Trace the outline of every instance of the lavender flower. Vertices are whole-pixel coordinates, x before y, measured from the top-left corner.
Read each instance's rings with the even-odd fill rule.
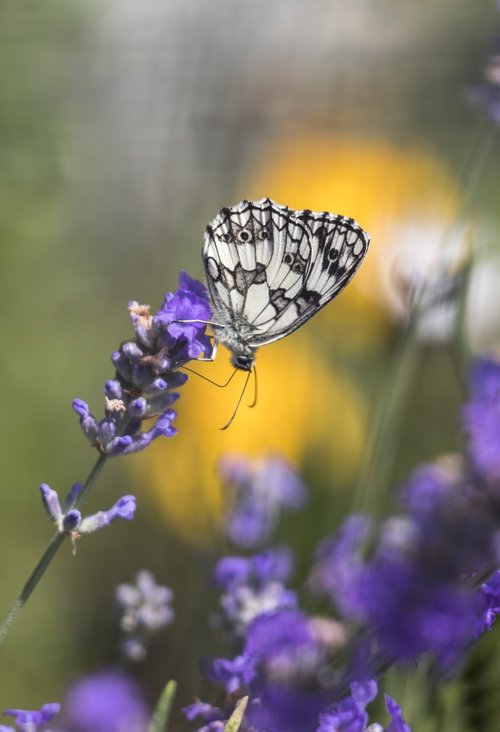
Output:
[[[91,533],[108,525],[118,518],[129,520],[133,519],[135,513],[136,501],[135,497],[131,495],[123,496],[108,511],[100,511],[92,515],[82,518],[80,511],[74,508],[70,508],[64,513],[59,501],[58,493],[43,482],[40,486],[43,505],[56,526],[58,531],[72,534],[75,538],[80,535]],[[64,503],[64,508],[71,506],[82,489],[81,484],[77,483],[71,489]]]
[[[283,548],[261,553],[248,558],[242,557],[226,557],[220,560],[215,571],[215,582],[224,590],[220,599],[221,615],[215,620],[234,637],[243,637],[250,623],[257,617],[263,613],[281,608],[294,608],[297,603],[297,597],[295,592],[286,588],[285,583],[291,573],[292,563],[290,552]]]
[[[491,627],[498,603],[496,581],[474,590],[474,574],[478,570],[495,564],[498,530],[490,494],[470,482],[463,461],[449,460],[417,469],[402,492],[407,514],[387,520],[381,528],[375,550],[369,559],[362,559],[361,546],[367,533],[350,520],[339,533],[339,540],[322,544],[313,574],[313,585],[331,596],[344,616],[370,628],[380,648],[393,660],[407,660],[431,650],[441,665],[449,669],[457,663],[481,627]]]
[[[43,726],[53,719],[60,711],[60,704],[56,703],[49,703],[43,705],[39,710],[33,711],[28,711],[16,709],[8,709],[3,712],[4,716],[13,716],[16,727],[19,732],[41,732]],[[0,725],[0,732],[14,732],[14,728]]]
[[[150,711],[143,699],[134,681],[119,671],[107,670],[82,679],[75,684],[68,692],[65,705],[65,732],[146,732],[150,715]]]
[[[137,573],[135,585],[123,584],[118,585],[115,591],[115,598],[120,616],[119,625],[125,636],[121,644],[121,649],[124,655],[131,661],[141,661],[146,657],[147,647],[154,635],[158,633],[160,629],[171,623],[174,617],[174,612],[170,606],[173,596],[172,590],[165,586],[157,585],[152,574],[146,570],[142,570]]]
[[[179,288],[175,294],[168,293],[161,309],[154,315],[150,314],[149,306],[131,302],[129,308],[135,332],[135,340],[124,342],[111,358],[117,372],[115,378],[106,382],[104,391],[105,397],[105,417],[99,421],[92,415],[85,401],[74,399],[73,407],[79,416],[82,429],[89,440],[103,455],[114,456],[131,453],[143,449],[159,436],[171,437],[177,432],[171,424],[176,414],[170,407],[180,394],[173,391],[187,381],[187,375],[176,370],[192,358],[211,354],[211,343],[205,332],[205,324],[211,313],[206,290],[202,284],[181,271],[179,279]],[[142,430],[143,421],[150,418],[157,418],[150,430]],[[197,320],[201,322],[182,323],[178,320]]]
[[[211,680],[220,683],[225,689],[228,694],[233,694],[237,691],[248,688],[256,674],[255,669],[255,662],[252,656],[243,654],[231,660],[219,658],[214,660],[207,666],[208,676]]]
[[[382,726],[376,723],[369,724],[368,715],[366,711],[366,705],[377,697],[377,684],[373,679],[365,682],[351,684],[351,695],[330,707],[320,715],[320,722],[317,732],[384,732]],[[386,708],[391,718],[389,725],[385,728],[385,732],[412,732],[403,717],[402,711],[398,704],[390,697],[385,695]]]
[[[202,728],[198,728],[197,732],[223,732],[226,722],[229,718],[231,711],[222,709],[198,700],[197,701],[183,708],[183,712],[187,719],[192,721],[199,718],[205,723]]]
[[[368,719],[368,715],[366,711],[366,705],[375,699],[377,695],[377,685],[375,681],[371,680],[363,683],[355,683],[351,684],[351,695],[343,699],[320,714],[319,721],[320,723],[317,732],[363,732],[367,729]]]
[[[240,457],[226,457],[222,462],[220,468],[228,496],[229,511],[225,517],[225,527],[228,538],[234,543],[247,548],[254,548],[269,539],[277,524],[283,508],[295,511],[304,505],[306,497],[305,487],[289,464],[282,459],[274,458],[257,462],[251,462]]]

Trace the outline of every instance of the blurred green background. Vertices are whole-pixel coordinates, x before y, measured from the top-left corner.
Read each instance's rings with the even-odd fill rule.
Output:
[[[259,353],[259,404],[253,411],[243,408],[227,434],[217,430],[231,412],[240,386],[225,393],[192,378],[179,401],[179,436],[140,456],[110,461],[87,507],[107,509],[120,494],[138,495],[138,519],[81,541],[75,558],[65,545],[3,646],[0,706],[36,707],[44,701],[60,699],[74,678],[114,662],[116,639],[112,609],[113,588],[145,565],[176,592],[177,625],[167,630],[138,674],[153,701],[168,677],[178,678],[182,704],[206,693],[197,665],[197,657],[214,649],[206,617],[215,604],[207,579],[217,543],[214,530],[221,501],[215,476],[216,457],[228,450],[257,455],[268,449],[283,452],[300,468],[314,491],[307,513],[289,526],[299,557],[298,582],[305,574],[313,544],[337,525],[352,505],[383,514],[391,491],[413,466],[461,444],[457,411],[464,394],[443,324],[424,329],[398,372],[405,309],[391,279],[398,255],[408,265],[425,250],[427,272],[435,271],[450,240],[466,238],[489,248],[493,257],[474,271],[466,322],[473,349],[492,348],[500,339],[499,271],[494,251],[500,222],[500,151],[482,113],[467,104],[467,88],[479,75],[498,24],[494,2],[382,0],[257,0],[29,1],[19,0],[0,4],[0,270],[3,344],[0,371],[4,409],[1,425],[2,497],[0,542],[1,612],[6,611],[52,535],[41,507],[37,487],[43,480],[62,493],[75,481],[84,479],[95,458],[80,432],[70,401],[78,395],[101,415],[103,381],[113,375],[109,355],[131,332],[126,305],[131,298],[159,307],[165,292],[176,288],[179,267],[201,278],[200,249],[205,226],[220,208],[244,197],[270,196],[295,208],[324,209],[353,216],[374,236],[369,258],[349,291],[298,334]],[[470,688],[498,689],[500,670],[493,657],[494,634],[488,634],[475,656],[463,691],[466,707]],[[375,467],[367,465],[377,404],[391,419]],[[488,721],[465,721],[464,729],[497,729],[499,717],[488,712]],[[224,355],[216,365],[203,371],[218,380],[230,371]],[[396,407],[386,401],[397,386]]]

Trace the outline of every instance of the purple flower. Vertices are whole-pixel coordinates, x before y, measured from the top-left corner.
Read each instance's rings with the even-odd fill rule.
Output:
[[[357,584],[356,580],[363,570],[363,561],[361,557],[361,549],[369,534],[370,523],[367,517],[355,513],[347,519],[335,535],[324,540],[320,543],[316,552],[316,561],[311,575],[310,584],[315,591],[330,596],[336,603],[340,611],[347,615],[351,613],[354,601],[351,595]]]
[[[37,732],[41,731],[43,725],[52,720],[60,711],[60,704],[56,703],[49,703],[43,705],[39,710],[33,711],[28,711],[16,709],[8,709],[3,712],[4,716],[13,716],[15,724],[20,732]],[[3,729],[13,729],[5,727]],[[3,728],[0,725],[0,730]]]
[[[86,677],[76,683],[68,692],[65,705],[65,725],[64,729],[68,732],[145,732],[148,728],[150,713],[135,682],[121,672],[108,670]]]
[[[208,664],[208,677],[213,681],[220,683],[229,695],[241,689],[248,689],[255,676],[254,659],[250,656],[243,654],[231,660],[219,658],[214,660]]]
[[[386,708],[391,718],[390,724],[386,727],[385,732],[411,732],[410,728],[404,719],[402,711],[398,704],[390,696],[386,694],[385,697]]]
[[[331,707],[321,714],[319,720],[320,723],[317,732],[365,732],[368,722],[368,715],[363,706],[359,705],[353,697],[347,697]]]
[[[281,608],[294,608],[297,603],[296,593],[286,588],[284,584],[291,572],[291,557],[288,550],[281,548],[274,551],[265,552],[248,558],[240,557],[225,557],[218,563],[215,573],[215,582],[224,589],[220,599],[221,616],[218,621],[237,637],[244,637],[248,625],[261,614]]]
[[[88,534],[106,526],[118,518],[125,520],[131,520],[135,517],[136,499],[133,495],[122,496],[108,511],[100,511],[95,514],[85,517],[77,527],[79,534]]]
[[[487,479],[495,481],[500,479],[500,364],[495,358],[482,358],[477,361],[472,370],[471,381],[472,397],[462,410],[463,424],[469,438],[469,450],[470,458],[476,470]]]
[[[221,464],[221,473],[226,485],[230,509],[225,518],[226,532],[231,541],[246,548],[252,548],[267,540],[275,529],[283,509],[296,510],[302,507],[306,498],[306,490],[296,473],[288,463],[278,458],[255,462],[251,462],[240,457],[233,456],[224,459]]]
[[[133,519],[135,513],[136,503],[135,497],[131,495],[124,496],[117,501],[112,508],[106,511],[100,511],[95,514],[82,518],[80,511],[71,507],[65,514],[62,510],[57,493],[46,484],[42,483],[40,487],[43,505],[59,531],[77,535],[91,533],[108,525],[117,518],[128,520]],[[64,502],[65,508],[72,505],[82,491],[82,485],[78,483],[73,486]]]
[[[377,684],[373,679],[364,682],[351,684],[351,695],[330,707],[320,714],[318,732],[366,732],[378,730],[382,731],[382,726],[375,724],[368,726],[369,720],[365,706],[375,699],[377,695]],[[391,718],[389,725],[385,728],[385,732],[412,732],[403,717],[402,710],[391,697],[385,695],[386,708]]]
[[[153,327],[158,335],[158,342],[176,351],[176,357],[178,361],[187,360],[201,356],[207,357],[211,352],[211,342],[204,332],[206,323],[211,317],[211,310],[206,289],[200,282],[191,278],[185,272],[181,272],[179,279],[179,288],[175,294],[167,293],[163,306],[153,318]],[[201,322],[179,322],[177,321],[196,320]]]
[[[177,369],[191,359],[211,354],[211,341],[205,334],[206,323],[210,316],[210,309],[206,292],[203,285],[181,271],[178,290],[175,294],[167,293],[163,307],[156,315],[150,315],[149,306],[141,305],[134,301],[128,304],[135,333],[135,340],[124,342],[111,358],[116,370],[115,378],[107,381],[105,385],[105,417],[98,421],[91,413],[88,404],[79,398],[74,400],[73,407],[80,419],[80,424],[89,441],[102,453],[108,456],[124,455],[144,449],[159,436],[171,437],[177,432],[171,424],[176,415],[170,407],[180,394],[172,390],[184,384],[188,376]],[[156,417],[153,427],[147,431],[142,429],[143,420]],[[176,321],[184,319],[202,321],[194,323],[180,323]]]
[[[115,598],[120,616],[119,625],[125,636],[121,644],[122,651],[129,660],[140,661],[145,658],[148,645],[153,637],[164,627],[173,621],[174,613],[170,605],[174,593],[166,586],[157,585],[153,576],[148,570],[142,570],[136,574],[136,581],[134,585],[128,584],[118,585],[115,591]]]
[[[308,617],[296,609],[281,609],[258,616],[248,628],[244,652],[247,656],[252,657],[257,664],[264,670],[266,677],[281,681],[301,681],[314,675],[325,657],[324,650]]]
[[[231,710],[224,710],[198,700],[197,701],[183,708],[183,712],[187,719],[191,721],[199,718],[206,723],[201,727],[194,732],[223,732],[227,721],[231,713]],[[245,729],[241,726],[241,732]]]

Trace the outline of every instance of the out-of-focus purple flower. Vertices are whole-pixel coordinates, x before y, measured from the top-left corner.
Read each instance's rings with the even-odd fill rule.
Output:
[[[150,710],[144,701],[136,683],[130,678],[118,671],[108,670],[86,677],[74,684],[67,694],[65,706],[65,732],[114,732],[146,732],[149,724]]]
[[[241,457],[233,456],[224,458],[219,469],[226,484],[229,509],[224,522],[227,535],[235,544],[248,548],[253,548],[268,540],[275,529],[283,509],[296,510],[302,507],[306,499],[306,489],[294,470],[287,462],[279,458],[272,458],[260,461],[249,461]]]
[[[183,712],[187,719],[191,721],[198,719],[202,720],[205,724],[201,727],[197,728],[196,732],[223,732],[227,721],[231,713],[231,710],[224,710],[198,700],[197,701],[183,708]],[[241,732],[244,732],[244,727],[240,727]]]
[[[411,732],[410,728],[404,719],[402,710],[398,704],[387,694],[385,696],[385,703],[387,711],[391,718],[389,725],[385,728],[385,732]]]
[[[132,302],[128,304],[135,333],[135,340],[124,342],[111,358],[116,370],[115,378],[107,381],[105,385],[105,417],[99,421],[91,413],[88,404],[80,399],[74,399],[73,408],[79,416],[82,429],[92,445],[108,457],[132,453],[144,449],[159,436],[171,437],[177,432],[171,424],[176,414],[170,407],[180,394],[173,391],[187,381],[187,375],[176,370],[190,359],[211,354],[211,341],[205,333],[206,322],[210,317],[210,308],[206,291],[202,284],[181,271],[177,293],[167,293],[163,306],[156,315],[151,315],[148,306]],[[149,431],[142,430],[143,420],[156,417],[156,422]],[[179,324],[178,320],[196,320],[201,322]]]
[[[475,364],[472,371],[471,382],[472,395],[462,412],[463,423],[469,438],[469,455],[476,470],[487,480],[498,481],[500,477],[500,364],[495,358],[481,358]]]
[[[208,665],[208,677],[213,681],[220,683],[225,689],[228,694],[232,694],[242,689],[248,689],[255,676],[255,663],[253,658],[249,655],[243,654],[231,660],[221,658],[211,661]]]
[[[57,703],[46,703],[38,710],[30,711],[15,709],[8,709],[3,712],[4,716],[13,716],[15,725],[20,732],[41,732],[43,726],[52,720],[60,711],[61,706]],[[4,729],[9,730],[13,728],[3,727]],[[0,725],[0,730],[3,729]]]
[[[297,597],[295,592],[286,588],[284,583],[291,573],[292,563],[290,552],[283,547],[273,551],[264,552],[250,557],[224,557],[218,564],[215,571],[215,582],[224,589],[219,602],[222,616],[217,620],[234,636],[243,637],[249,624],[261,614],[281,608],[294,608],[297,603]]]
[[[411,476],[402,493],[406,514],[393,517],[382,525],[374,551],[367,560],[361,556],[361,544],[366,538],[366,525],[351,517],[339,533],[339,538],[322,543],[313,575],[313,586],[330,595],[345,618],[371,629],[379,646],[393,661],[412,658],[428,651],[433,652],[442,666],[450,669],[459,659],[483,623],[486,628],[496,605],[495,592],[489,605],[485,595],[480,603],[472,578],[478,569],[495,563],[498,530],[491,500],[481,486],[469,482],[464,461],[449,458],[436,464],[421,467]]]
[[[482,70],[482,78],[468,89],[468,97],[471,103],[476,104],[484,109],[495,124],[500,124],[500,35],[494,39],[492,50]]]
[[[365,706],[375,699],[377,695],[377,684],[373,679],[364,682],[351,684],[351,695],[336,703],[320,714],[318,732],[383,732],[382,726],[376,723],[369,724],[369,719]],[[386,708],[391,718],[389,725],[385,728],[385,732],[412,732],[403,717],[402,711],[398,704],[389,696],[385,695]]]
[[[368,719],[368,715],[366,711],[366,705],[375,699],[377,695],[377,683],[373,680],[360,683],[356,682],[351,685],[351,695],[336,703],[320,714],[318,732],[363,732],[367,729]]]
[[[173,598],[173,593],[170,588],[156,584],[154,577],[150,571],[142,570],[137,573],[135,584],[121,584],[116,587],[115,598],[120,617],[119,624],[125,636],[121,643],[121,650],[128,659],[134,661],[140,661],[145,658],[150,641],[161,629],[173,621],[174,613],[170,604]]]
[[[57,493],[43,482],[40,486],[43,505],[59,531],[75,535],[87,534],[109,525],[113,521],[118,518],[129,520],[133,519],[135,513],[136,503],[135,497],[131,495],[124,496],[117,501],[112,508],[106,511],[101,511],[82,519],[81,512],[74,508],[70,508],[65,514],[62,510]],[[81,484],[74,484],[64,502],[64,506],[71,506],[81,490]]]
[[[301,681],[314,675],[325,657],[324,649],[315,632],[309,618],[297,609],[283,609],[258,616],[248,628],[244,653],[255,661],[264,672],[266,677],[278,681]]]
[[[335,535],[324,540],[320,543],[316,552],[316,560],[311,576],[310,583],[312,588],[321,594],[326,594],[334,600],[340,611],[347,615],[351,612],[353,601],[350,596],[352,588],[356,586],[356,579],[363,570],[364,563],[361,557],[361,547],[368,536],[371,525],[367,517],[359,514],[354,514],[347,519]]]

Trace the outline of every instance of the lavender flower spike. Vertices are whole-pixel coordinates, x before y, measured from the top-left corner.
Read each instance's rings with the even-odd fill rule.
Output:
[[[47,703],[38,710],[30,711],[15,709],[8,709],[3,712],[4,716],[13,716],[19,732],[37,732],[41,731],[41,727],[55,717],[60,711],[60,703]],[[13,728],[3,727],[7,731]]]
[[[118,456],[145,449],[157,436],[171,437],[177,433],[171,423],[176,415],[170,408],[179,395],[174,390],[186,382],[187,375],[177,370],[191,359],[209,356],[212,350],[211,341],[205,333],[206,321],[210,320],[211,312],[206,290],[202,284],[181,271],[177,293],[167,293],[163,306],[155,315],[151,315],[149,307],[133,301],[129,303],[130,316],[135,330],[135,339],[123,343],[111,358],[116,371],[114,379],[106,381],[104,390],[105,402],[104,419],[98,420],[92,415],[86,402],[80,399],[73,400],[73,409],[78,414],[83,432],[93,446],[106,456]],[[156,418],[155,424],[147,431],[142,429],[144,419]],[[197,321],[188,323],[179,322],[184,320]]]

